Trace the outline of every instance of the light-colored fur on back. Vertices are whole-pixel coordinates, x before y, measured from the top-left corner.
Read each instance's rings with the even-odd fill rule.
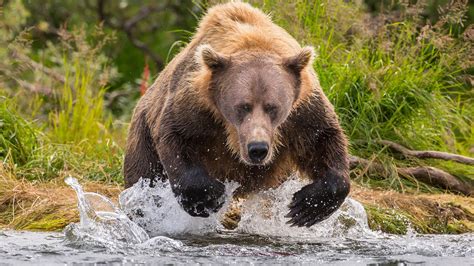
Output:
[[[270,16],[246,3],[238,2],[229,3],[217,5],[209,9],[207,14],[202,19],[195,35],[187,49],[198,49],[197,55],[199,55],[199,45],[210,45],[215,51],[232,58],[238,60],[250,55],[261,54],[283,58],[286,58],[297,55],[302,49],[296,40],[282,28],[273,23]],[[317,90],[321,91],[318,79],[312,65],[312,57],[311,62],[301,73],[301,88],[299,97],[294,106],[295,108],[306,100]],[[202,95],[202,99],[208,98],[207,89],[211,79],[211,74],[209,70],[203,68],[190,76],[196,90]],[[212,104],[208,104],[209,108],[214,112]]]
[[[246,3],[236,2],[218,5],[210,8],[200,23],[193,42],[205,43],[210,45],[217,51],[229,55],[236,53],[243,50],[250,50],[263,51],[276,54],[283,57],[295,55],[301,48],[294,38],[281,28],[275,25],[271,20],[270,16]]]

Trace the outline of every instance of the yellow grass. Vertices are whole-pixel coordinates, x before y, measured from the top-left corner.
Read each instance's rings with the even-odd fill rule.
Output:
[[[74,191],[65,185],[62,177],[48,182],[32,182],[17,179],[13,176],[0,164],[0,227],[16,229],[57,231],[62,229],[68,224],[72,222],[77,222],[79,218],[77,208],[77,199]],[[80,180],[86,191],[101,193],[115,201],[122,188],[116,185],[108,185],[85,180]]]

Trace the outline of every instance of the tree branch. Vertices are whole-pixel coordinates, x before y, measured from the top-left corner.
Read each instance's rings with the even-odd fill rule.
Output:
[[[124,31],[126,32],[127,36],[134,46],[141,50],[152,59],[152,60],[156,65],[158,69],[162,69],[164,67],[164,63],[162,59],[156,54],[143,42],[139,40],[134,36],[132,31],[128,30]]]
[[[472,186],[459,180],[456,176],[434,167],[421,166],[417,167],[397,167],[396,171],[399,177],[412,177],[427,184],[445,189],[465,195],[470,196],[474,194],[474,190]],[[363,167],[369,172],[376,173],[384,176],[388,175],[388,172],[382,164],[370,161],[366,159],[350,155],[350,168],[351,170],[358,167]]]
[[[19,79],[15,79],[16,82],[22,87],[27,89],[32,92],[40,93],[44,95],[50,95],[52,92],[53,91],[49,88],[43,87],[36,84],[32,84],[26,81]]]
[[[113,105],[119,98],[127,96],[131,94],[130,91],[125,90],[121,91],[117,90],[118,91],[113,91],[107,94],[106,95],[106,102],[105,104],[106,108],[111,108]]]
[[[136,15],[126,21],[123,25],[124,29],[131,29],[137,25],[137,23],[146,18],[151,14],[160,10],[158,8],[154,6],[143,6]]]
[[[18,52],[14,52],[12,55],[15,59],[19,60],[31,66],[32,68],[40,71],[60,82],[62,83],[66,83],[66,79],[64,76],[57,72],[47,67],[42,64],[35,61],[29,57],[23,54]]]
[[[128,19],[124,22],[120,24],[114,24],[110,19],[108,15],[105,10],[105,4],[106,0],[97,0],[97,11],[100,21],[106,25],[112,28],[124,31],[126,33],[127,37],[135,47],[139,49],[144,53],[151,58],[156,65],[158,69],[162,69],[164,66],[164,62],[161,57],[154,53],[152,49],[147,45],[141,41],[135,36],[133,31],[137,24],[155,12],[162,10],[162,7],[159,8],[151,5],[142,7],[136,15]]]
[[[434,167],[423,166],[419,167],[397,168],[398,174],[404,176],[410,176],[415,178],[427,184],[457,192],[469,196],[474,194],[472,187],[465,183],[461,181],[457,178],[449,173]]]
[[[406,157],[414,157],[422,159],[438,159],[458,162],[463,164],[474,165],[474,158],[472,158],[456,154],[449,153],[445,152],[433,151],[421,151],[411,150],[397,143],[391,141],[385,140],[380,140],[378,142],[388,147],[394,151],[399,153]]]

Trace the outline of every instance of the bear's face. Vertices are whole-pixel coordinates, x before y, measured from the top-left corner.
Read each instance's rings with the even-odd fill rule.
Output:
[[[276,139],[276,135],[278,126],[285,121],[291,109],[292,104],[295,98],[294,81],[277,65],[271,61],[264,61],[260,59],[256,59],[251,61],[235,65],[228,69],[227,73],[222,73],[221,89],[216,91],[214,100],[218,109],[228,122],[232,124],[236,130],[238,135],[240,157],[243,162],[254,165],[270,163],[272,157]]]
[[[299,75],[301,71],[308,63],[312,56],[312,50],[304,51],[306,56],[299,55],[288,58],[281,58],[265,55],[252,55],[239,60],[221,55],[207,46],[201,49],[201,55],[204,62],[212,73],[211,83],[209,87],[211,99],[218,111],[235,130],[237,136],[233,136],[238,140],[238,151],[241,161],[250,165],[265,165],[272,161],[274,151],[278,141],[278,128],[287,118],[291,111],[293,104],[298,97],[300,82]]]

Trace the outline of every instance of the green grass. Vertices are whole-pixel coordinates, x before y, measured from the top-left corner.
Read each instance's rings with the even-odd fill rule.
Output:
[[[29,15],[24,9],[22,1],[13,1],[5,6],[5,12],[18,14],[16,20],[7,20],[8,17],[0,16],[0,25],[7,25],[1,29],[0,40],[0,95],[5,96],[0,99],[0,158],[3,162],[2,169],[18,179],[26,179],[30,181],[46,181],[63,178],[68,175],[107,182],[122,183],[122,149],[126,133],[126,124],[115,121],[104,102],[107,86],[117,75],[116,71],[105,51],[108,44],[114,40],[114,35],[105,33],[100,26],[58,29],[58,39],[54,42],[47,41],[39,46],[32,41],[34,34],[32,30],[22,27]]]
[[[13,112],[15,101],[22,101],[19,97],[8,100],[3,100],[0,106],[0,156],[18,178],[25,178],[29,180],[45,181],[68,175],[109,182],[123,183],[121,169],[123,151],[121,146],[116,142],[125,138],[125,128],[113,126],[111,118],[104,109],[103,98],[105,88],[97,88],[91,77],[90,69],[84,68],[84,66],[76,62],[69,66],[75,70],[70,75],[66,75],[66,81],[62,87],[58,88],[55,105],[48,114],[48,119],[36,119],[32,122],[28,122],[17,113]]]
[[[74,62],[71,67],[77,70],[69,83],[70,78],[70,70],[66,70],[66,81],[58,96],[58,110],[54,112],[50,113],[50,123],[52,127],[50,134],[53,140],[58,143],[79,143],[83,141],[94,143],[100,142],[101,136],[107,134],[107,130],[110,126],[110,120],[105,118],[103,98],[105,90],[104,88],[90,89],[97,85],[92,84],[92,75],[90,70],[80,66],[78,62]]]
[[[37,133],[30,123],[18,115],[15,111],[12,101],[3,96],[0,96],[0,158],[13,161],[20,165],[24,165],[31,159],[33,152],[37,146]]]
[[[406,234],[410,229],[422,234],[458,234],[472,231],[472,224],[473,214],[467,210],[463,210],[461,207],[451,203],[438,205],[440,203],[428,202],[430,204],[419,202],[413,205],[415,205],[427,213],[419,213],[415,210],[405,210],[396,208],[386,208],[370,204],[363,205],[368,215],[368,221],[370,229],[395,234]]]
[[[368,215],[369,227],[373,230],[378,230],[384,232],[388,232],[394,234],[406,234],[409,226],[410,226],[410,221],[406,214],[402,212],[391,209],[384,209],[368,205],[364,207]]]

